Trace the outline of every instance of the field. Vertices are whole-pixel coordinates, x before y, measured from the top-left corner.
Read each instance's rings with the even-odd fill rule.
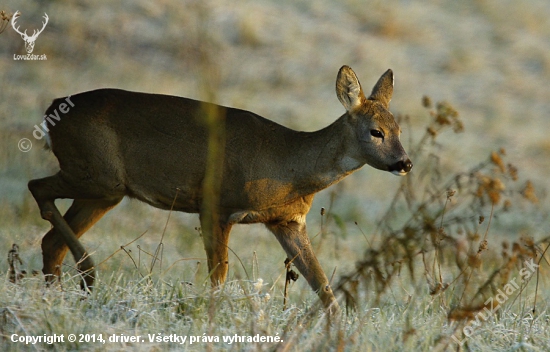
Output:
[[[0,268],[0,349],[4,351],[50,350],[237,351],[521,350],[530,351],[548,350],[550,343],[549,252],[547,174],[550,164],[550,143],[546,134],[550,129],[550,2],[543,0],[520,2],[510,0],[336,1],[132,1],[50,1],[46,3],[6,0],[0,6],[9,16],[19,9],[21,31],[39,29],[45,12],[50,20],[37,39],[33,54],[48,56],[43,62],[15,59],[25,53],[25,43],[8,22],[0,37],[0,257]],[[231,234],[228,283],[219,290],[211,290],[197,216],[158,210],[127,198],[83,236],[82,241],[98,265],[97,285],[89,295],[81,292],[73,258],[67,255],[61,284],[49,288],[43,284],[41,238],[49,229],[27,188],[28,180],[54,174],[59,169],[55,158],[32,133],[53,98],[104,87],[191,97],[249,110],[296,130],[312,131],[325,127],[345,112],[333,92],[337,71],[345,63],[353,68],[367,91],[388,67],[396,74],[391,110],[400,121],[403,144],[415,165],[412,173],[402,179],[367,166],[317,195],[307,221],[311,241],[345,312],[342,316],[327,317],[303,277],[290,284],[287,307],[283,309],[286,255],[269,231],[260,225],[236,226]],[[64,342],[27,344],[12,339],[50,336],[63,334]],[[10,265],[27,274],[11,281]],[[64,211],[71,203],[60,199],[58,206]],[[22,262],[14,260],[13,243]],[[19,144],[24,137],[33,145]],[[78,340],[68,342],[70,333]]]

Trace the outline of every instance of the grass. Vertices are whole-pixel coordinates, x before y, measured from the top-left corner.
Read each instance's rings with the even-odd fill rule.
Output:
[[[344,233],[352,231],[330,207],[322,211],[319,231],[310,235],[320,257],[340,263],[347,246],[366,241],[367,250],[355,264],[355,268],[339,267],[334,287],[347,313],[331,318],[324,314],[314,296],[303,282],[291,283],[288,308],[283,310],[284,265],[256,253],[269,253],[274,243],[256,233],[258,241],[247,250],[235,247],[229,281],[218,290],[211,290],[205,270],[199,231],[190,227],[181,235],[181,221],[165,212],[156,212],[129,201],[122,205],[122,212],[134,214],[121,220],[108,217],[92,231],[94,236],[85,245],[91,248],[99,268],[97,284],[89,296],[79,289],[79,276],[68,260],[60,286],[45,287],[41,276],[28,275],[14,283],[7,274],[0,284],[0,326],[6,351],[28,350],[29,346],[11,342],[12,336],[46,336],[71,333],[83,340],[55,343],[57,350],[118,350],[125,347],[134,350],[278,350],[282,351],[341,350],[418,350],[495,349],[511,348],[533,350],[545,347],[550,339],[548,331],[547,260],[548,237],[536,240],[524,234],[520,238],[511,231],[500,237],[493,235],[500,216],[513,216],[518,210],[536,213],[539,200],[530,183],[518,178],[518,169],[504,161],[504,151],[494,152],[484,161],[464,172],[452,174],[438,163],[430,163],[435,148],[442,159],[445,155],[444,145],[437,143],[449,133],[462,133],[463,127],[458,114],[448,103],[432,105],[427,97],[424,101],[430,121],[425,132],[411,148],[411,156],[420,161],[415,173],[403,179],[388,209],[378,222],[374,236],[366,236],[361,241]],[[40,264],[25,258],[29,247],[39,247],[38,243],[20,242],[20,256],[25,259],[23,265],[14,264],[17,271],[24,267],[29,272]],[[108,237],[113,238],[111,246],[98,244]],[[270,339],[277,342],[254,342],[254,338]],[[3,248],[9,248],[8,236],[3,236]],[[38,350],[48,347],[44,342],[33,346]]]
[[[20,335],[81,334],[102,334],[107,343],[92,342],[56,343],[57,350],[118,350],[125,347],[134,350],[297,350],[301,351],[322,350],[398,350],[403,349],[424,350],[432,348],[443,350],[457,347],[449,337],[457,329],[448,320],[447,312],[441,307],[440,299],[430,296],[425,289],[420,289],[407,300],[388,300],[372,308],[366,299],[361,308],[340,320],[329,323],[326,318],[306,302],[299,308],[295,306],[283,312],[277,299],[268,294],[269,289],[256,282],[240,281],[230,282],[220,291],[212,292],[206,287],[174,282],[153,282],[128,278],[128,274],[114,273],[106,279],[100,279],[100,286],[86,299],[76,286],[79,282],[65,277],[65,289],[44,289],[40,279],[29,279],[18,285],[4,284],[0,292],[1,300],[17,301],[2,309],[3,331],[8,339],[12,332]],[[547,326],[548,313],[531,314],[529,307],[529,299],[516,300],[482,323],[466,341],[469,349],[503,349],[522,346],[526,349],[545,346],[549,338]],[[280,336],[282,343],[229,343],[223,340],[224,336]],[[149,342],[148,334],[188,336],[187,343]],[[109,342],[113,335],[141,336],[147,341],[143,343]],[[29,346],[4,341],[4,350],[28,350]],[[218,337],[220,342],[204,343],[205,336]],[[190,336],[198,337],[196,343],[191,344]],[[45,348],[45,344],[38,344],[39,349]]]
[[[28,276],[16,284],[9,282],[8,261],[1,261],[0,300],[0,346],[2,350],[198,350],[364,351],[391,350],[545,350],[549,344],[548,254],[539,262],[548,244],[548,209],[544,190],[550,150],[547,139],[550,86],[548,1],[535,0],[520,4],[497,0],[399,2],[320,1],[200,2],[104,2],[49,2],[38,7],[25,2],[7,0],[0,10],[23,12],[18,24],[32,29],[47,11],[51,21],[36,42],[35,52],[48,54],[47,62],[19,62],[12,59],[14,53],[24,53],[23,42],[7,24],[0,36],[0,86],[0,250],[6,255],[16,242]],[[342,113],[333,92],[335,73],[342,64],[352,65],[366,88],[390,66],[397,76],[392,111],[401,113],[402,140],[415,165],[412,175],[399,179],[365,168],[318,196],[308,218],[308,228],[316,253],[338,293],[347,315],[330,320],[318,308],[316,298],[302,278],[290,285],[289,308],[283,312],[284,254],[274,238],[261,226],[237,226],[232,233],[229,282],[219,291],[210,290],[197,217],[163,212],[132,201],[123,201],[82,238],[99,266],[98,285],[88,297],[80,292],[72,258],[67,259],[61,286],[47,288],[30,272],[41,269],[40,239],[48,228],[26,188],[27,180],[52,174],[58,169],[55,157],[41,149],[43,142],[32,139],[31,130],[53,98],[104,86],[201,98],[250,110],[293,128],[310,131],[326,126]],[[12,335],[102,334],[103,338],[141,335],[147,342],[80,342],[30,346],[9,341]],[[283,343],[202,343],[203,337],[250,336],[279,336]],[[197,343],[149,342],[148,334],[199,336]],[[531,258],[541,267],[517,289],[507,285],[519,275]],[[508,290],[511,294],[486,321],[486,301]],[[30,138],[34,148],[26,154],[16,149],[20,138]],[[425,94],[452,104],[418,103]],[[153,267],[151,254],[160,248],[160,258]],[[462,347],[452,337],[465,341]],[[68,202],[58,202],[66,210]]]

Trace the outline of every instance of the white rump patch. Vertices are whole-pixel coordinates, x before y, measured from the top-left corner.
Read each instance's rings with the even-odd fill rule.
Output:
[[[46,143],[49,149],[52,149],[51,137],[49,136],[49,132],[45,132],[45,135]]]

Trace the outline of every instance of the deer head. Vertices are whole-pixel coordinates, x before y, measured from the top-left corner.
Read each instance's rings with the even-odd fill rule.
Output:
[[[17,18],[21,15],[18,10],[13,16],[11,21],[13,29],[20,34],[22,38],[25,42],[25,46],[26,50],[29,54],[33,52],[35,42],[40,33],[43,31],[47,24],[49,19],[46,13],[43,17],[45,21],[41,30],[33,30],[33,34],[30,36],[27,35],[26,30],[23,33],[19,31],[19,27],[16,28],[16,24],[15,22]]]
[[[336,92],[339,100],[346,109],[357,135],[358,145],[352,149],[357,149],[361,153],[354,157],[378,169],[391,172],[396,175],[406,175],[413,167],[412,163],[402,146],[399,138],[401,130],[394,117],[389,110],[389,105],[393,92],[393,70],[387,70],[380,78],[367,98],[355,73],[349,66],[343,66],[339,71],[336,84]]]

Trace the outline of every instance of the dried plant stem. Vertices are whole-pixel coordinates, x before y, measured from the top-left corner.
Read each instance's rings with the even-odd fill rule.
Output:
[[[149,273],[151,274],[153,270],[155,264],[159,256],[159,253],[163,247],[163,241],[169,221],[175,204],[177,198],[180,190],[179,188],[176,188],[176,192],[168,214],[167,218],[161,237],[160,241],[156,249],[151,262]],[[162,268],[162,257],[161,255],[160,262],[160,266],[159,270],[163,269]]]

